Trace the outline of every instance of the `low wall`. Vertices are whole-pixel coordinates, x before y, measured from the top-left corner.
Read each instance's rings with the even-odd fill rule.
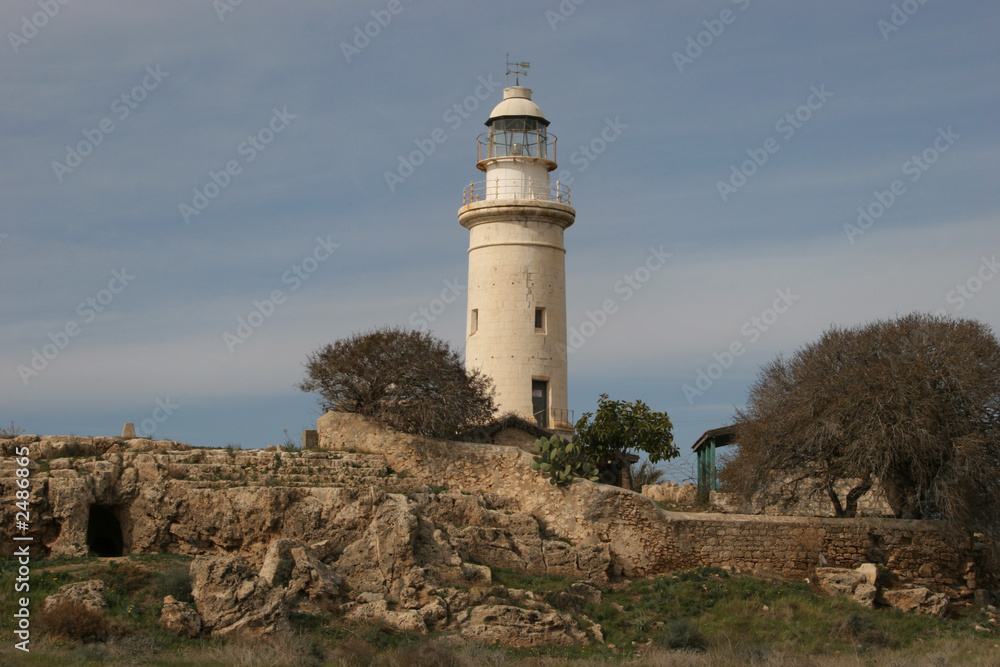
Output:
[[[712,566],[793,577],[804,577],[818,564],[852,567],[864,562],[880,563],[901,578],[929,585],[948,585],[967,595],[982,584],[977,578],[971,538],[952,533],[941,522],[882,519],[837,519],[664,512],[650,499],[628,490],[578,479],[563,487],[554,486],[530,468],[531,454],[516,448],[438,440],[402,434],[350,414],[329,412],[318,420],[320,448],[382,454],[393,471],[404,471],[434,484],[451,488],[486,491],[516,498],[522,509],[538,517],[552,532],[584,545],[608,543],[612,556],[613,574],[637,577],[701,566]]]

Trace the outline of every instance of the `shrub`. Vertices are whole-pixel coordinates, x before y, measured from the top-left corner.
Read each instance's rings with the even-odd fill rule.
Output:
[[[86,643],[100,641],[104,641],[108,635],[108,627],[104,614],[77,600],[66,600],[55,604],[39,615],[38,628],[40,632],[55,637],[61,637]]]
[[[399,649],[396,653],[395,662],[401,667],[463,667],[463,662],[450,650],[440,643],[433,640],[429,640]]]
[[[598,477],[597,471],[584,457],[579,446],[571,442],[567,442],[558,436],[550,438],[539,438],[535,443],[534,448],[537,453],[531,465],[532,469],[548,475],[550,483],[554,485],[561,485],[568,484],[575,477],[582,477],[591,481],[596,481]]]
[[[883,647],[890,647],[894,643],[891,636],[879,628],[872,617],[855,612],[851,612],[845,619],[840,627],[841,634],[848,638],[859,642],[864,645]]]
[[[689,619],[681,618],[671,622],[667,627],[653,638],[654,643],[671,650],[681,650],[704,651],[710,646],[707,638]]]
[[[440,438],[449,438],[487,423],[495,411],[492,380],[475,370],[466,371],[457,352],[451,350],[447,343],[424,332],[394,328],[383,328],[336,341],[310,354],[306,366],[306,378],[297,386],[304,391],[319,392],[322,409],[355,413],[384,423],[402,432]]]
[[[191,591],[191,582],[190,567],[186,564],[179,564],[170,567],[160,572],[155,585],[157,594],[161,599],[169,595],[173,596],[176,600],[184,602],[193,602]]]
[[[23,429],[17,428],[12,420],[9,428],[0,427],[0,438],[12,438],[16,437],[25,433]]]

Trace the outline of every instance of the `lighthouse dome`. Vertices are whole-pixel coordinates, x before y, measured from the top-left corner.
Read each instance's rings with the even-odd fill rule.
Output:
[[[531,100],[532,91],[528,88],[519,86],[513,86],[503,89],[503,100],[494,108],[485,124],[490,125],[493,121],[503,118],[519,117],[521,118],[528,117],[537,119],[541,125],[548,125],[549,121],[545,117],[540,107]]]

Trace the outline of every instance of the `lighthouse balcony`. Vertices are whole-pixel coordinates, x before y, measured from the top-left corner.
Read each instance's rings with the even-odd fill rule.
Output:
[[[490,200],[512,199],[517,200],[535,200],[548,201],[571,205],[570,198],[570,187],[557,181],[553,183],[546,178],[539,178],[524,177],[520,178],[494,178],[471,183],[465,187],[463,194],[463,205]]]

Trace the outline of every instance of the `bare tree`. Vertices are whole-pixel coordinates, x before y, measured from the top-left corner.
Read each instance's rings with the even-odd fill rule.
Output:
[[[304,391],[320,393],[320,405],[323,409],[356,413],[384,423],[400,431],[432,437],[447,438],[487,423],[495,412],[491,379],[475,370],[466,372],[459,355],[444,342],[425,332],[386,327],[335,341],[311,353],[306,363],[307,377],[296,386]]]
[[[879,484],[898,518],[946,519],[961,527],[976,528],[1000,537],[1000,402],[1000,344],[988,326],[973,320],[913,314],[893,320],[880,321],[853,328],[831,328],[816,342],[799,349],[789,360],[779,357],[764,367],[750,391],[747,407],[736,414],[739,454],[720,472],[724,486],[748,502],[820,492],[828,496],[837,516],[856,516],[858,498]],[[846,493],[835,490],[848,482]]]

